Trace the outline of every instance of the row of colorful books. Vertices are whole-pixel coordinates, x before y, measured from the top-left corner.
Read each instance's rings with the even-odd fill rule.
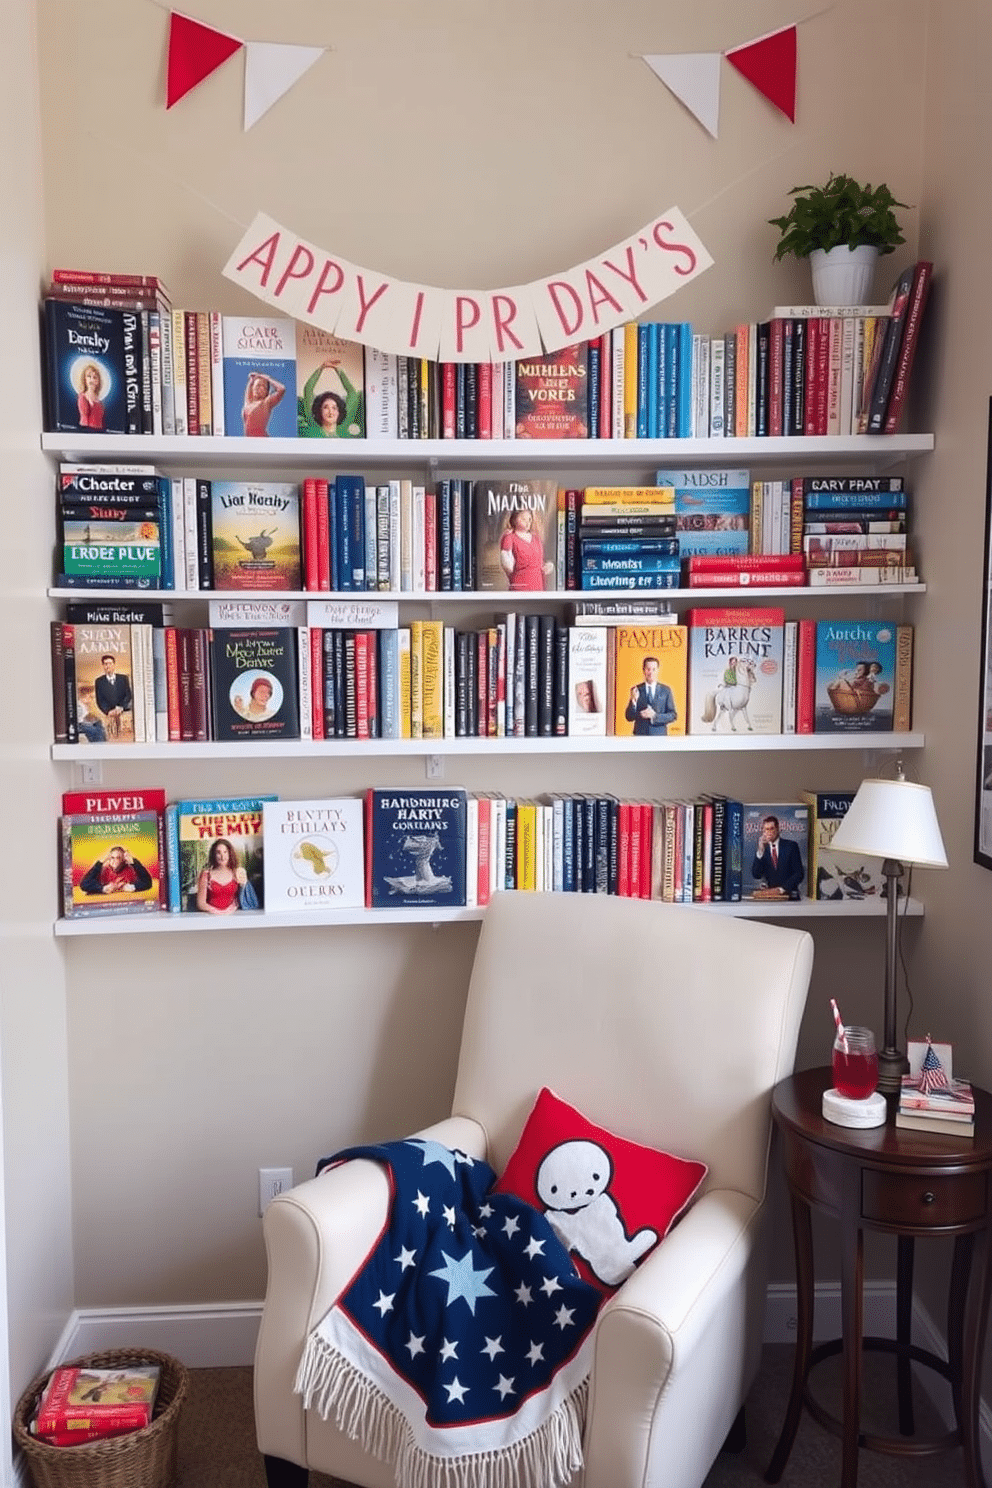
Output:
[[[690,800],[623,800],[610,793],[551,793],[532,800],[447,788],[375,787],[360,796],[296,801],[270,796],[181,800],[167,804],[161,789],[65,793],[62,803],[62,881],[64,914],[68,918],[131,912],[232,914],[263,908],[269,912],[400,906],[484,906],[495,891],[598,892],[677,903],[736,902],[745,899],[865,899],[882,893],[880,866],[832,851],[830,842],[854,795],[844,792],[802,792],[800,801],[747,803],[713,793]]]
[[[151,1424],[162,1371],[158,1364],[148,1363],[115,1368],[89,1366],[60,1366],[53,1370],[43,1388],[33,1415],[27,1424],[32,1435],[51,1446],[68,1447],[128,1434]]]
[[[56,269],[45,303],[47,420],[51,430],[258,437],[486,438],[702,438],[897,432],[932,275],[932,264],[921,261],[901,274],[888,305],[876,307],[779,306],[767,320],[740,324],[721,336],[696,333],[689,322],[637,322],[541,356],[494,364],[457,364],[378,353],[307,324],[265,314],[238,318],[211,311],[175,309],[156,277]]]
[[[440,478],[433,489],[408,477],[377,484],[353,473],[293,483],[163,477],[150,467],[63,463],[58,478],[59,550],[55,568],[57,586],[240,591],[536,592],[573,589],[783,586],[836,583],[838,568],[853,582],[908,582],[915,575],[905,533],[908,498],[902,477],[802,477],[750,483],[748,470],[658,470],[655,485],[566,488],[546,479]]]
[[[208,626],[175,626],[163,605],[67,606],[65,619],[51,622],[55,741],[80,744],[319,739],[599,736],[661,737],[687,734],[905,732],[911,728],[913,627],[876,620],[788,620],[779,607],[690,608],[681,624],[675,616],[591,616],[592,623],[562,621],[555,613],[497,613],[483,625],[463,629],[430,618],[399,625],[397,601],[313,601],[211,602]]]

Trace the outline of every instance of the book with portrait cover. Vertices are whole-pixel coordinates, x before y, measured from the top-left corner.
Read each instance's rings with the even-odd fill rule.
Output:
[[[793,802],[743,803],[743,843],[742,854],[744,899],[793,898],[806,898],[809,820],[808,804]],[[778,826],[777,856],[784,872],[791,868],[794,886],[784,893],[769,885],[767,877],[754,871],[757,850],[769,816],[774,818]],[[770,847],[767,843],[763,852],[770,855]],[[801,878],[795,880],[801,866]]]
[[[302,553],[300,533],[300,498],[298,485],[287,482],[248,482],[228,480],[211,480],[211,510],[213,587],[218,590],[299,590],[302,586]]]
[[[613,718],[612,732],[618,736],[644,735],[663,736],[685,735],[686,730],[688,631],[684,625],[648,626],[617,625],[615,635]],[[657,697],[654,704],[644,690],[646,686],[667,688],[671,694],[672,710],[666,708],[667,699]],[[665,722],[654,723],[651,710]],[[674,711],[676,717],[668,719],[669,711]]]
[[[812,900],[881,899],[884,885],[881,859],[858,854],[841,852],[831,848],[832,840],[854,797],[854,792],[846,791],[823,792],[801,790],[799,795],[809,808],[809,855],[807,880],[808,896]]]
[[[276,799],[274,795],[247,797],[185,799],[168,804],[164,813],[167,869],[167,908],[173,913],[198,911],[197,895],[201,873],[219,870],[221,853],[214,849],[214,843],[226,844],[225,866],[239,881],[236,890],[225,891],[219,879],[217,885],[204,884],[205,903],[216,911],[225,900],[237,910],[261,907],[264,902],[263,832],[263,812],[265,804]],[[219,876],[228,879],[228,871]]]
[[[86,434],[123,434],[128,432],[128,410],[123,311],[111,308],[89,307],[56,299],[44,300],[46,384],[46,425],[49,430]]]
[[[301,321],[296,328],[296,408],[297,430],[300,437],[364,438],[366,431],[365,350],[363,345],[343,339],[319,327]],[[326,397],[327,393],[334,396],[329,403]]]
[[[228,436],[296,438],[297,433],[296,404],[296,323],[291,319],[275,317],[261,309],[256,316],[222,316],[222,349],[225,427]]]
[[[814,732],[825,733],[891,731],[893,727],[898,627],[889,621],[858,620],[817,621]]]
[[[567,628],[568,653],[567,676],[568,699],[567,716],[567,732],[570,736],[585,737],[606,736],[607,720],[613,701],[608,695],[608,657],[609,639],[607,626],[573,624]]]
[[[244,741],[254,739],[298,739],[300,735],[298,703],[298,676],[295,627],[217,628],[208,631],[211,690],[213,705],[213,738],[224,741]]]
[[[134,654],[132,640],[139,628],[126,624],[99,625],[75,624],[65,628],[71,632],[75,661],[75,683],[78,719],[87,721],[92,732],[88,734],[81,728],[81,741],[128,744],[145,741],[144,736],[138,740],[135,724],[135,700],[137,689],[143,682],[142,659]]]
[[[467,797],[464,788],[413,788],[372,788],[365,794],[366,864],[365,904],[370,908],[397,907],[459,907],[466,903],[466,841]]]
[[[475,579],[474,588],[480,591],[538,592],[555,588],[558,557],[558,486],[554,480],[493,480],[481,478],[475,481],[472,497]]]
[[[264,806],[265,865],[265,903],[268,911],[317,911],[361,907],[365,904],[364,825],[364,805],[360,797],[269,802]]]
[[[153,809],[90,814],[69,813],[62,815],[62,883],[63,913],[66,919],[112,913],[157,912],[161,906],[160,812]]]
[[[584,439],[589,437],[588,398],[588,343],[579,342],[541,356],[520,358],[515,364],[515,432],[517,438],[558,439]]]
[[[782,732],[782,682],[784,639],[784,612],[781,608],[742,607],[695,609],[688,611],[689,641],[689,734],[730,732],[774,734]]]

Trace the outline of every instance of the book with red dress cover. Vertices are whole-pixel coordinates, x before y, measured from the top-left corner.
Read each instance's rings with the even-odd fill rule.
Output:
[[[256,316],[222,316],[223,375],[225,428],[228,436],[296,438],[298,432],[296,412],[296,325],[293,320],[274,316],[261,309]]]
[[[474,482],[473,502],[475,589],[532,592],[555,588],[558,557],[558,484],[552,480],[493,480],[482,478]]]
[[[520,358],[516,363],[516,437],[544,439],[589,438],[588,399],[588,344],[581,341],[541,356]]]
[[[44,302],[46,427],[53,431],[66,431],[78,434],[123,434],[128,432],[128,412],[123,311],[107,307],[84,306],[59,299],[48,299]]]
[[[86,1366],[60,1366],[54,1370],[45,1386],[30,1427],[32,1434],[47,1440],[54,1434],[68,1433],[74,1442],[94,1438],[88,1434],[115,1435],[127,1430],[141,1429],[151,1421],[160,1379],[160,1365],[148,1364],[117,1369]]]
[[[167,875],[167,906],[172,913],[197,911],[201,876],[205,871],[203,912],[223,913],[259,907],[264,903],[263,847],[263,804],[276,799],[274,795],[221,798],[195,798],[169,803],[165,812]],[[226,844],[225,863],[220,863],[214,848],[217,843]],[[232,886],[231,875],[237,880]]]

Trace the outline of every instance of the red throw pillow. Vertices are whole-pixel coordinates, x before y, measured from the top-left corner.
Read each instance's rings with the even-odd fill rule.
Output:
[[[696,1193],[708,1170],[705,1163],[683,1159],[636,1143],[597,1126],[547,1088],[542,1088],[503,1174],[494,1185],[495,1191],[512,1193],[543,1212],[570,1253],[581,1276],[603,1290],[614,1290],[630,1275],[638,1262],[662,1239]]]

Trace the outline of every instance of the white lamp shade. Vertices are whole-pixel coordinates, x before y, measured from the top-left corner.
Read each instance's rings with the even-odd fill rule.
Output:
[[[896,860],[903,863],[929,867],[948,867],[947,860],[930,788],[903,780],[869,779],[863,781],[831,842],[831,849]]]

